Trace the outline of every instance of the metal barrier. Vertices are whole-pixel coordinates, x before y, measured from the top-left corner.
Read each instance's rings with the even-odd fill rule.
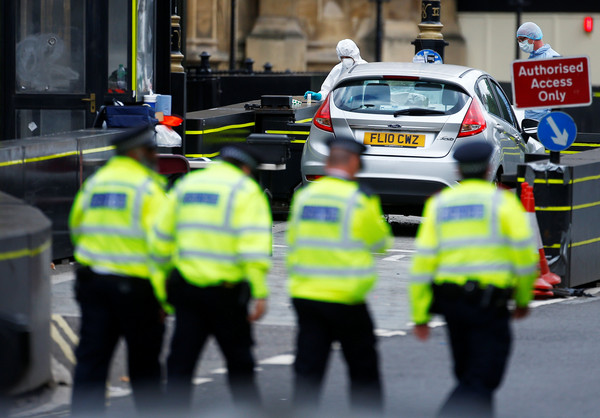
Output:
[[[600,259],[597,255],[600,251],[600,224],[596,220],[600,218],[600,149],[597,149],[600,141],[600,134],[595,134],[596,143],[590,143],[591,137],[587,138],[587,145],[595,149],[568,155],[562,155],[560,164],[553,164],[548,161],[532,162],[518,167],[518,178],[520,182],[525,181],[534,187],[534,194],[536,205],[536,214],[546,255],[551,257],[549,264],[552,271],[562,277],[562,286],[571,287],[588,285],[600,281]],[[575,142],[582,144],[581,133]]]
[[[302,150],[308,136],[313,116],[321,103],[317,102],[307,103],[302,96],[288,97],[289,101],[296,100],[300,103],[295,106],[267,106],[266,103],[275,96],[262,96],[262,99],[206,110],[191,112],[186,115],[186,128],[184,146],[184,153],[191,160],[217,157],[223,145],[232,142],[244,142],[252,134],[280,135],[287,135],[290,140],[290,154],[283,169],[276,171],[261,171],[259,180],[271,199],[271,204],[274,211],[286,211],[294,191],[301,183],[301,174],[300,167]]]
[[[75,195],[83,181],[114,154],[114,148],[110,144],[111,137],[124,131],[119,129],[111,130],[91,129],[64,133],[35,139],[0,141],[0,190],[22,200],[27,204],[37,207],[52,221],[52,260],[71,257],[73,252],[68,229],[68,215]]]
[[[11,196],[0,192],[0,334],[2,338],[2,346],[0,350],[0,364],[2,377],[0,387],[0,392],[17,394],[32,390],[43,385],[51,380],[50,357],[50,285],[51,223],[40,211]]]

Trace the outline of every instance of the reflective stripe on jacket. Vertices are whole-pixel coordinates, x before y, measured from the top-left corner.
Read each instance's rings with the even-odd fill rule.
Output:
[[[289,247],[286,263],[289,275],[289,287],[291,297],[338,303],[351,304],[362,303],[375,282],[376,274],[372,251],[384,252],[392,243],[390,229],[382,214],[379,198],[375,196],[368,196],[359,189],[357,182],[331,177],[325,177],[301,190],[294,196],[287,233],[287,240]]]
[[[271,265],[272,237],[272,220],[268,201],[256,182],[235,166],[226,162],[216,162],[201,170],[186,175],[169,194],[166,204],[159,215],[151,237],[151,249],[154,260],[164,272],[176,267],[189,283],[202,287],[215,285],[225,282],[239,282],[246,279],[250,282],[253,298],[263,298],[267,296],[266,275]]]
[[[497,188],[489,182],[478,180],[465,180],[455,189],[448,188],[427,201],[424,212],[424,218],[418,232],[416,241],[417,253],[413,258],[409,290],[412,307],[413,320],[417,323],[427,322],[429,318],[429,307],[432,299],[431,284],[451,283],[462,285],[468,280],[475,280],[483,287],[491,285],[504,289],[515,288],[514,298],[519,306],[526,306],[532,296],[532,284],[537,275],[539,259],[535,236],[524,208],[514,194]]]
[[[124,156],[114,156],[90,178],[86,181],[76,197],[70,213],[69,222],[72,241],[75,247],[75,259],[82,264],[110,273],[143,278],[150,278],[149,267],[150,263],[147,245],[147,235],[152,225],[152,219],[165,201],[164,179],[132,158]]]

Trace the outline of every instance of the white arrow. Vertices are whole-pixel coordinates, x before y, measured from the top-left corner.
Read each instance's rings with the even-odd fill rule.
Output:
[[[555,136],[551,137],[551,138],[555,144],[563,146],[566,146],[568,139],[568,133],[566,129],[565,128],[561,134],[560,130],[550,115],[547,119],[548,122],[555,135]]]

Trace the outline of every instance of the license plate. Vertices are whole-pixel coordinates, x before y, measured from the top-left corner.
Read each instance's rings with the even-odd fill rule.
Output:
[[[364,135],[364,144],[372,145],[393,146],[423,147],[425,146],[425,135],[401,133],[377,132],[366,132]]]

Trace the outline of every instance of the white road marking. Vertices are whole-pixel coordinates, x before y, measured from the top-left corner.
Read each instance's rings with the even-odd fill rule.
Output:
[[[399,255],[394,255],[383,258],[382,261],[389,261],[396,262],[401,260],[408,257],[406,256],[408,255],[401,254]]]
[[[213,379],[209,378],[196,377],[192,379],[192,384],[195,385],[201,385],[201,384],[213,382]]]
[[[107,391],[107,397],[110,398],[116,398],[128,396],[132,394],[132,389],[130,388],[126,388],[115,386],[108,386]]]
[[[408,334],[404,331],[398,330],[396,330],[375,329],[374,334],[380,337],[404,336]]]
[[[52,314],[52,320],[54,320],[57,325],[62,329],[65,334],[75,346],[79,344],[79,338],[77,335],[68,324],[61,315],[56,314]]]
[[[295,356],[290,354],[282,354],[259,361],[259,364],[276,365],[292,365],[295,359]]]
[[[71,347],[62,336],[56,327],[54,323],[51,323],[51,329],[50,331],[51,337],[56,343],[64,354],[65,356],[72,364],[76,364],[75,356]]]

